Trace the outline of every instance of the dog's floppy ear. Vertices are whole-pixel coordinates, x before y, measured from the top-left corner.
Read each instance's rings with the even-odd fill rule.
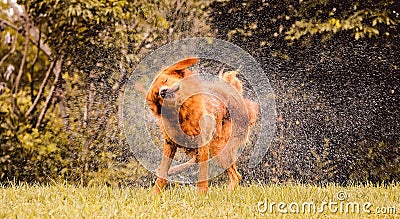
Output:
[[[198,63],[199,61],[199,59],[195,57],[190,57],[183,59],[179,61],[167,69],[174,70],[182,70],[187,68],[193,65]]]
[[[174,64],[166,69],[166,71],[175,72],[183,75],[185,71],[185,69],[199,62],[199,59],[195,57],[190,57],[183,59]]]

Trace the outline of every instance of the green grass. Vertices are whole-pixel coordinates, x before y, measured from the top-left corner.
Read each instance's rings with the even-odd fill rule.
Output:
[[[334,185],[329,185],[322,187],[317,186],[293,184],[273,185],[253,185],[243,186],[231,193],[226,192],[226,187],[211,186],[208,195],[199,196],[195,187],[189,186],[170,188],[160,196],[154,196],[149,188],[113,188],[105,186],[98,186],[84,187],[69,185],[57,184],[42,186],[21,184],[10,186],[1,186],[0,205],[0,218],[400,218],[400,185],[378,186],[352,186],[342,187]],[[319,209],[322,202],[337,202],[337,206],[345,206],[349,203],[360,203],[360,213],[352,212],[350,207],[347,214],[345,209],[334,212],[325,207],[323,213],[309,213],[306,206],[303,213],[301,205],[305,202],[314,202]],[[277,203],[282,202],[286,203],[286,208],[282,207],[280,211],[289,210],[289,204],[294,211],[297,203],[299,207],[299,213],[283,213],[279,211],[276,203],[272,208],[264,209],[266,203],[269,207],[273,202]],[[376,211],[377,207],[391,207],[385,209],[392,211],[394,207],[396,212],[380,214]],[[341,202],[336,195],[340,192],[345,192],[348,198]],[[361,206],[365,203],[370,203],[369,212],[364,212]]]

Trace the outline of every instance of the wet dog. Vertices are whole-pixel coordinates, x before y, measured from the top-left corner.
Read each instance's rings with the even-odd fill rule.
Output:
[[[160,71],[155,78],[146,96],[146,100],[150,109],[157,118],[159,125],[164,137],[163,156],[158,171],[158,177],[155,183],[154,192],[158,194],[165,188],[168,174],[175,174],[195,163],[199,163],[199,173],[197,185],[199,193],[205,193],[208,189],[208,167],[209,154],[219,166],[226,169],[229,179],[228,190],[236,188],[242,178],[238,171],[235,163],[237,150],[240,145],[247,141],[251,130],[257,120],[258,110],[258,104],[243,97],[242,81],[237,78],[238,71],[222,72],[219,77],[222,83],[207,83],[187,68],[198,63],[200,59],[193,57],[188,57]],[[171,163],[178,148],[182,148],[192,159],[186,163],[171,168]]]

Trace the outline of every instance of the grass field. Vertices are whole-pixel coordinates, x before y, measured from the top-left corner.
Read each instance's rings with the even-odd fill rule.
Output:
[[[191,186],[181,186],[168,189],[162,196],[154,196],[149,188],[114,188],[103,186],[82,187],[69,185],[57,184],[45,186],[31,186],[24,184],[10,186],[1,186],[0,205],[0,218],[400,218],[400,185],[376,186],[352,186],[342,187],[331,185],[321,187],[317,186],[294,184],[272,185],[253,185],[243,186],[231,193],[227,192],[225,187],[211,186],[208,194],[203,196],[197,195],[196,188]]]

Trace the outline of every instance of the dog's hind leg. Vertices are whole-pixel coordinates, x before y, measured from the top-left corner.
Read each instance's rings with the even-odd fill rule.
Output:
[[[229,179],[230,182],[228,186],[228,191],[232,191],[233,190],[238,186],[240,181],[242,178],[242,177],[238,171],[235,163],[233,163],[227,170],[227,172]]]
[[[170,142],[166,140],[165,140],[163,152],[163,155],[160,166],[159,165],[157,176],[158,174],[158,177],[155,183],[154,190],[155,194],[159,194],[166,188],[168,169],[169,171],[172,161],[172,160],[175,155],[177,148],[174,144]]]
[[[193,157],[193,158],[186,162],[182,164],[175,166],[171,167],[169,171],[168,170],[168,175],[172,175],[177,174],[190,167],[197,163],[196,161],[196,157]]]

